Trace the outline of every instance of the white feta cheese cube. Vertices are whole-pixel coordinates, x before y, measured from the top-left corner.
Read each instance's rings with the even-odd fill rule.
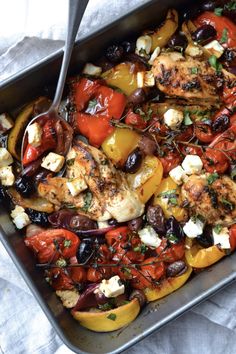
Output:
[[[151,55],[151,56],[148,62],[150,65],[153,65],[154,61],[158,56],[159,55],[161,50],[160,47],[156,47],[152,54]]]
[[[169,128],[173,130],[177,128],[182,122],[184,118],[184,116],[183,112],[176,109],[171,109],[173,108],[169,109],[164,113],[164,122]]]
[[[223,249],[229,249],[231,248],[229,238],[229,231],[227,227],[222,227],[222,228],[218,233],[214,227],[212,232],[214,243],[214,245],[221,245],[219,246]]]
[[[37,147],[41,144],[42,134],[42,129],[38,122],[36,122],[28,126],[27,130],[28,136],[28,143],[32,145],[33,147]]]
[[[13,159],[12,156],[6,148],[4,148],[0,147],[0,167],[3,167],[8,166],[13,163]]]
[[[15,177],[12,171],[12,166],[8,166],[0,168],[0,179],[3,186],[11,186],[13,185],[15,181]]]
[[[4,133],[9,130],[14,126],[14,122],[12,120],[9,116],[9,115],[5,113],[1,113],[3,114],[0,114],[0,134]]]
[[[13,218],[13,222],[16,226],[18,229],[22,229],[26,226],[30,224],[31,222],[28,215],[25,212],[24,208],[20,207],[21,206],[16,206],[14,210],[11,213],[11,217]]]
[[[83,74],[89,75],[92,76],[99,76],[102,72],[102,68],[98,66],[93,65],[92,63],[86,63],[86,64],[83,69]]]
[[[169,174],[172,179],[176,184],[181,185],[184,181],[186,177],[187,177],[185,172],[183,168],[180,165],[176,167],[169,172]]]
[[[221,45],[217,40],[214,40],[204,46],[204,48],[208,50],[211,54],[216,56],[217,58],[221,57],[222,53],[223,55],[224,49]]]
[[[202,234],[203,232],[204,224],[200,219],[196,218],[195,220],[191,218],[190,218],[188,222],[184,225],[183,230],[187,237],[188,236],[190,238],[194,238]]]
[[[196,57],[200,57],[203,53],[203,51],[200,46],[191,44],[189,44],[185,50],[185,54],[186,54],[190,56],[195,58]]]
[[[190,175],[195,174],[197,174],[201,172],[203,165],[202,161],[200,157],[196,155],[187,155],[184,159],[182,163],[182,166],[186,174]]]
[[[65,159],[64,157],[58,154],[51,152],[43,159],[43,161],[41,164],[42,167],[53,172],[59,172],[63,166]]]
[[[69,190],[72,195],[73,196],[75,197],[76,196],[86,189],[87,189],[87,185],[85,181],[82,177],[80,177],[74,179],[73,180],[66,183]]]
[[[122,284],[120,277],[116,275],[109,279],[108,280],[104,279],[102,281],[99,286],[99,291],[103,293],[107,298],[116,297],[122,294],[124,294],[125,290],[125,288],[124,284]]]
[[[135,53],[141,56],[145,56],[150,53],[152,44],[152,39],[151,37],[147,35],[143,35],[138,38],[136,42],[136,48]]]
[[[155,230],[149,225],[147,226],[139,231],[138,230],[138,234],[141,240],[146,246],[154,248],[158,247],[161,243],[161,240]]]

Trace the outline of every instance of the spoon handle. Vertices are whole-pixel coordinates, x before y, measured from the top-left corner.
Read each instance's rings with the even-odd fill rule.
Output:
[[[68,16],[67,35],[64,48],[64,54],[59,77],[55,94],[54,99],[49,111],[58,111],[62,96],[68,68],[77,32],[89,0],[69,0],[69,12]]]

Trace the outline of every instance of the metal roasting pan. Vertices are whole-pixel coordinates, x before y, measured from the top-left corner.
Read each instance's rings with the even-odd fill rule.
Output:
[[[77,353],[119,353],[141,340],[156,330],[173,320],[235,280],[236,276],[236,254],[226,257],[207,271],[202,272],[195,276],[180,289],[161,300],[148,304],[135,321],[125,328],[111,333],[97,333],[84,329],[72,317],[43,278],[42,271],[35,268],[35,260],[31,253],[24,245],[22,235],[15,229],[7,212],[0,205],[0,239],[52,325],[60,337],[69,348]],[[142,30],[159,23],[164,19],[167,11],[170,7],[178,8],[191,5],[191,1],[161,0],[151,1],[87,38],[76,44],[74,50],[70,68],[70,75],[79,71],[84,62],[91,61],[99,57],[108,44],[139,34]],[[5,111],[15,112],[16,108],[40,94],[50,94],[50,90],[45,92],[45,87],[53,87],[57,79],[61,62],[62,52],[58,52],[44,59],[35,65],[28,68],[0,84],[0,112]]]

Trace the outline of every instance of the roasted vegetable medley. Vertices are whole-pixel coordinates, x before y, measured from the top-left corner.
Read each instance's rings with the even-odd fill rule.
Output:
[[[80,324],[94,331],[113,331],[133,321],[146,303],[162,298],[181,287],[191,275],[210,266],[235,250],[236,245],[236,1],[207,1],[188,12],[179,14],[174,8],[169,10],[163,23],[153,29],[148,29],[134,40],[111,44],[98,62],[86,63],[82,72],[68,80],[68,90],[60,112],[68,121],[39,119],[27,127],[27,142],[21,154],[22,136],[30,119],[50,106],[50,98],[40,97],[24,106],[16,118],[5,112],[0,115],[1,144],[0,153],[0,203],[8,209],[16,228],[21,229],[25,244],[35,254],[37,267],[41,268],[46,280]]]

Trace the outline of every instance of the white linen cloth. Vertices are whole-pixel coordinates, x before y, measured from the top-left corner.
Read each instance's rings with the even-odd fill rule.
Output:
[[[0,81],[9,77],[23,68],[37,61],[46,55],[53,52],[62,46],[65,33],[67,5],[67,0],[0,0]],[[125,352],[128,354],[149,353],[168,354],[221,354],[236,354],[236,282],[211,298],[133,347]],[[61,342],[23,280],[0,242],[0,354],[65,354],[73,353]],[[148,0],[91,0],[81,26],[80,36],[86,35]],[[56,14],[52,18],[50,13]]]

